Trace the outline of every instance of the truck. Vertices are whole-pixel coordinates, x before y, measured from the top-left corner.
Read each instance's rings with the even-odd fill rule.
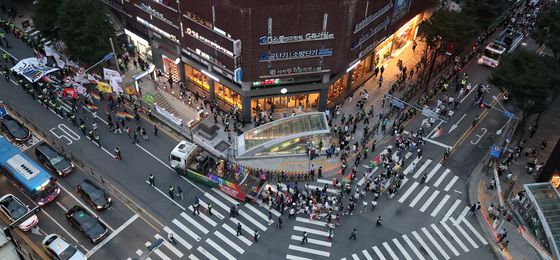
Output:
[[[506,28],[501,32],[498,35],[494,40],[487,45],[477,63],[489,66],[493,68],[499,65],[499,60],[504,54],[508,54],[513,52],[521,43],[524,37],[524,34],[518,31],[516,31],[510,28]]]
[[[169,158],[170,166],[174,169],[179,172],[186,172],[189,167],[189,165],[195,161],[200,151],[199,147],[197,145],[187,141],[188,140],[183,140],[178,143],[173,149],[170,153]]]

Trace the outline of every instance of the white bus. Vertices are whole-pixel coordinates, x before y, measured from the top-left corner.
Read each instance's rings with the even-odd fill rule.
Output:
[[[512,53],[521,43],[524,37],[524,35],[520,32],[507,28],[498,35],[497,38],[486,47],[478,61],[480,65],[483,64],[494,68],[499,65],[499,61],[501,57],[504,53]]]

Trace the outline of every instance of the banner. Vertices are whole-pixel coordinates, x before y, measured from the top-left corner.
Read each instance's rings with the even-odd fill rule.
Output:
[[[19,61],[15,66],[10,69],[18,74],[23,76],[31,82],[35,82],[44,76],[52,72],[59,70],[58,68],[54,68],[43,65],[39,62],[37,58],[27,58]]]
[[[114,92],[118,93],[122,93],[124,92],[122,88],[118,85],[117,81],[115,81],[114,79],[110,81],[110,84]]]
[[[122,78],[119,72],[117,71],[105,68],[103,68],[103,73],[105,81],[106,80],[113,81],[113,80],[117,82],[122,82]]]
[[[107,83],[99,81],[97,84],[97,89],[102,92],[111,93],[112,93],[112,89],[110,85]]]
[[[44,49],[46,57],[47,56],[53,56],[58,54],[49,46],[46,46],[45,44]]]
[[[157,105],[154,106],[154,107],[156,111],[167,119],[176,124],[180,126],[184,125],[183,124],[183,120],[175,116],[161,107]]]
[[[58,67],[62,69],[63,68],[64,68],[66,64],[65,63],[60,57],[60,55],[56,54],[58,55],[55,55],[53,56],[55,60]]]
[[[247,195],[240,190],[238,185],[233,185],[235,186],[231,187],[224,185],[220,185],[219,187],[219,191],[220,190],[229,196],[241,201],[245,201]]]
[[[136,95],[138,94],[136,90],[134,88],[130,87],[126,87],[125,89],[125,93],[129,95]]]

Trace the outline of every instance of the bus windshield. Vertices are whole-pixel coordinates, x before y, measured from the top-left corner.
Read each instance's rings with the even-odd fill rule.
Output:
[[[488,49],[485,49],[483,53],[483,57],[484,56],[491,59],[498,61],[501,55],[495,52]]]
[[[57,187],[57,184],[53,178],[50,178],[41,185],[35,188],[36,189],[30,192],[34,199],[45,199],[50,195],[54,193]]]

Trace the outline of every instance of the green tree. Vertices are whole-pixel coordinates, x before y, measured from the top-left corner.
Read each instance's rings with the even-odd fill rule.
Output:
[[[477,23],[480,28],[486,28],[496,21],[496,19],[502,15],[509,5],[511,5],[511,1],[507,0],[466,0],[462,6],[462,11],[466,16],[473,17],[473,20]]]
[[[85,0],[63,0],[56,13],[57,16],[58,34],[60,38],[65,44],[67,48],[67,53],[72,59],[91,64],[99,60],[106,54],[112,51],[109,41],[110,37],[115,38],[115,33],[114,28],[109,22],[104,12],[104,7],[99,1]]]
[[[499,66],[493,71],[490,79],[490,83],[499,88],[508,91],[513,99],[527,114],[543,112],[547,109],[560,88],[560,65],[549,57],[542,57],[533,52],[519,49],[511,56],[504,57],[501,61]]]
[[[544,44],[553,51],[554,54],[557,59],[560,58],[560,8],[552,8],[539,15],[536,26],[532,33],[533,38],[540,44]]]
[[[465,13],[452,11],[445,9],[439,9],[427,20],[420,25],[419,32],[426,40],[428,45],[431,47],[435,47],[442,44],[444,48],[448,44],[453,44],[455,50],[458,51],[463,50],[469,46],[480,29],[477,24],[471,16],[466,16]]]
[[[63,0],[42,0],[37,3],[36,11],[33,16],[34,25],[43,35],[45,37],[51,40],[58,40],[58,30],[57,21],[58,23],[57,11],[61,4]]]

